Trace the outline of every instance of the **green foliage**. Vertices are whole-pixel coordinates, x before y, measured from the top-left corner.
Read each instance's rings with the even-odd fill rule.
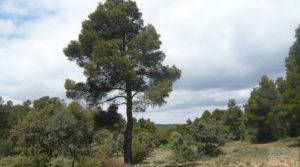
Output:
[[[242,123],[243,118],[243,114],[241,109],[236,104],[235,100],[234,99],[230,99],[228,103],[228,109],[225,115],[224,122],[225,125],[228,126],[233,139],[233,140],[237,140],[241,139],[241,132],[242,134],[240,127]]]
[[[172,86],[173,81],[177,80],[180,76],[181,71],[174,66],[170,67],[161,65],[166,55],[160,50],[160,43],[159,36],[152,25],[144,26],[143,21],[141,17],[142,15],[138,9],[135,2],[131,1],[110,1],[104,3],[100,3],[96,10],[82,23],[82,29],[77,41],[71,41],[69,45],[64,49],[64,53],[71,61],[75,61],[79,66],[84,68],[84,72],[88,79],[86,83],[77,83],[67,79],[65,86],[67,90],[67,97],[77,99],[84,99],[93,104],[98,104],[102,100],[111,100],[124,99],[121,94],[131,92],[145,93],[142,99],[147,103],[160,105],[165,102],[164,98],[168,96]],[[120,91],[120,95],[117,95],[111,98],[107,97],[108,93],[115,90]]]
[[[125,121],[122,117],[122,115],[117,112],[118,108],[117,106],[113,104],[106,110],[108,111],[104,111],[100,109],[97,110],[94,115],[95,128],[98,129],[99,129],[103,128],[121,132],[124,130],[125,125]]]
[[[3,167],[1,166],[6,167],[29,167],[30,163],[26,157],[15,157],[7,156],[7,157],[0,159],[0,166]]]
[[[34,101],[33,102],[33,107],[35,111],[39,111],[43,110],[45,112],[50,112],[48,113],[53,114],[53,112],[61,110],[64,106],[64,105],[60,99],[56,97],[51,98],[48,96],[44,96],[46,97],[41,97],[41,98]]]
[[[100,163],[97,159],[93,158],[83,158],[79,160],[76,166],[79,167],[100,167]]]
[[[226,113],[225,112],[227,111],[223,110],[215,109],[212,113],[212,117],[216,120],[214,121],[220,122],[224,121]]]
[[[280,124],[280,119],[278,114],[279,112],[278,105],[279,93],[274,82],[271,80],[269,80],[267,76],[263,76],[259,83],[259,87],[255,88],[251,93],[250,99],[246,105],[245,104],[246,124],[247,128],[250,129],[250,133],[253,135],[252,140],[254,142],[267,142],[275,140],[282,135],[283,128]]]
[[[184,126],[179,126],[181,127],[176,129],[185,136],[189,134],[193,134],[192,129],[195,123],[200,122],[204,124],[210,125],[214,125],[214,128],[218,130],[218,134],[223,141],[224,142],[231,140],[240,140],[242,136],[245,132],[245,128],[241,130],[244,118],[244,115],[240,107],[236,105],[236,103],[234,99],[230,99],[228,103],[228,109],[224,110],[216,109],[212,112],[207,111],[207,110],[203,112],[202,116],[200,118],[196,118],[194,122],[190,122],[188,123]]]
[[[30,112],[19,121],[19,123],[10,130],[10,134],[9,139],[13,144],[17,152],[23,152],[27,154],[35,154],[41,152],[49,152],[49,147],[43,147],[45,146],[44,140],[45,141],[47,141],[47,134],[45,130],[47,126],[49,119],[49,115],[45,113],[41,112]],[[49,144],[45,144],[47,145],[49,146]]]
[[[288,125],[288,130],[289,128],[288,134],[292,136],[296,136],[300,135],[300,111],[299,113],[300,107],[300,72],[300,25],[296,30],[296,35],[295,33],[296,40],[290,49],[289,54],[285,61],[286,71],[286,80],[281,79],[277,82],[279,87],[281,91],[280,106],[281,111],[283,112],[282,115],[285,115],[285,121]]]
[[[154,123],[149,120],[141,119],[137,120],[139,121],[134,122],[134,128],[133,130],[134,134],[132,146],[133,156],[133,162],[135,163],[139,163],[143,161],[147,155],[148,155],[152,152],[154,148],[159,146],[160,144],[160,139],[157,130],[157,128]]]
[[[43,154],[38,155],[25,157],[7,157],[0,160],[0,166],[11,167],[45,167],[49,166],[50,158],[47,156]]]
[[[135,126],[134,130],[137,131],[146,131],[152,133],[152,134],[157,133],[157,128],[154,123],[155,122],[153,122],[149,119],[146,120],[142,118],[140,119],[139,119],[135,125]]]
[[[158,134],[160,137],[160,145],[164,145],[168,144],[168,140],[171,132],[173,128],[174,129],[175,129],[177,125],[175,124],[158,124],[154,125],[157,127]]]
[[[200,119],[201,121],[206,122],[210,122],[214,121],[211,113],[207,110],[205,110],[202,115]]]
[[[133,154],[132,155],[133,159],[133,163],[135,164],[143,162],[143,161],[148,154],[146,149],[145,146],[142,145],[142,144],[135,140],[133,140],[132,146],[132,150]]]
[[[78,164],[82,156],[90,156],[95,157],[101,155],[112,157],[123,152],[123,148],[124,136],[122,135],[124,120],[121,115],[117,113],[117,109],[115,105],[110,106],[108,111],[101,111],[101,115],[98,108],[85,108],[76,102],[71,102],[67,107],[62,103],[57,103],[61,101],[56,98],[43,97],[35,101],[36,106],[30,112],[26,112],[18,122],[9,132],[8,140],[4,140],[5,148],[1,146],[1,149],[9,149],[14,150],[14,154],[27,155],[25,163],[32,164],[31,160],[37,159],[41,155],[46,155],[53,158],[49,163],[53,166],[71,166],[67,164]],[[135,162],[141,162],[155,147],[159,146],[160,139],[158,133],[157,128],[154,123],[149,120],[141,119],[134,122],[134,154]],[[103,127],[93,121],[105,120],[106,118],[110,120],[105,123]],[[13,107],[12,102],[8,106]],[[31,158],[29,163],[28,157]]]
[[[68,167],[72,166],[72,160],[68,158],[60,156],[59,157],[53,158],[51,159],[50,164],[51,167]]]
[[[124,158],[126,163],[132,163],[131,153],[132,131],[133,126],[132,113],[134,111],[140,112],[145,111],[148,106],[160,106],[166,102],[165,99],[172,90],[172,85],[181,75],[181,71],[173,65],[172,67],[163,65],[163,60],[165,59],[165,55],[160,49],[161,42],[159,38],[160,36],[152,25],[144,25],[141,12],[138,9],[135,1],[115,0],[107,0],[106,2],[100,3],[96,9],[82,24],[82,28],[78,40],[71,41],[67,47],[63,50],[68,59],[76,62],[78,66],[84,68],[84,73],[87,78],[86,82],[81,82],[77,83],[71,80],[67,79],[65,83],[66,93],[67,97],[77,100],[82,99],[88,102],[89,105],[97,106],[101,104],[111,102],[119,104],[126,104],[127,112],[127,126],[124,135]]]
[[[111,156],[119,152],[122,152],[122,148],[123,136],[119,134],[120,135],[116,135],[111,131],[106,129],[103,129],[96,131],[93,139],[94,142],[93,147],[94,151],[93,149],[94,154],[99,154],[109,156]]]
[[[5,102],[0,96],[0,143],[1,147],[0,148],[0,155],[8,155],[12,153],[13,151],[11,143],[8,141],[7,141],[10,129],[25,115],[30,111],[31,111],[31,107],[29,106],[31,102],[27,100],[23,105],[14,105],[12,101],[9,101]]]
[[[196,154],[187,143],[182,135],[177,132],[172,132],[169,139],[169,148],[170,146],[173,152],[174,157],[173,157],[176,162],[181,162],[194,161],[196,158]]]
[[[198,153],[204,154],[205,155],[216,156],[222,153],[222,151],[217,147],[225,144],[225,140],[224,138],[217,127],[213,124],[209,123],[206,123],[200,120],[196,120],[193,124],[192,129],[192,133],[195,139],[198,143]]]
[[[70,111],[55,99],[53,102],[50,98],[40,98],[36,104],[42,104],[35,108],[33,112],[30,112],[21,119],[10,131],[9,141],[13,144],[17,152],[25,153],[27,155],[36,155],[41,153],[45,153],[49,156],[64,155],[71,155],[75,158],[76,153],[82,146],[86,145],[90,142],[92,134],[92,127],[88,126],[94,125],[87,119],[88,117],[81,111],[70,110],[73,108],[69,106]]]

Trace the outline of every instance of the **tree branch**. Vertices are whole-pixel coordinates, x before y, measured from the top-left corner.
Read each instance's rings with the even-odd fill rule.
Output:
[[[120,90],[125,91],[126,89],[119,87],[114,87],[111,89],[116,90]]]
[[[142,93],[140,92],[136,91],[138,92],[136,92],[131,96],[134,97],[139,93]]]
[[[118,98],[122,98],[127,99],[127,97],[125,96],[123,96],[119,95],[121,96],[116,96],[108,99],[104,101],[99,102],[98,104],[101,104],[112,101]]]
[[[127,105],[127,103],[125,102],[121,103],[114,104],[119,106],[120,105]]]

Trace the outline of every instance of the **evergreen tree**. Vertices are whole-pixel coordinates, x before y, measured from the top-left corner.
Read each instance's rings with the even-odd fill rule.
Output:
[[[225,116],[225,122],[224,122],[226,126],[228,126],[232,135],[232,138],[235,140],[239,140],[241,137],[241,133],[240,126],[242,122],[243,113],[240,107],[236,105],[236,101],[234,99],[230,99],[228,103],[228,109]]]
[[[284,83],[281,78],[278,82],[280,87],[282,91],[281,106],[281,110],[287,112],[287,116],[286,116],[289,126],[289,134],[293,136],[297,136],[300,135],[300,25],[296,31],[296,35],[295,36],[296,40],[290,49],[289,54],[289,55],[286,59],[285,63],[286,69],[286,79],[285,83]]]
[[[71,41],[69,45],[64,49],[64,53],[71,61],[75,61],[80,67],[84,68],[84,73],[87,78],[86,82],[77,83],[71,80],[66,81],[65,86],[67,93],[67,97],[75,99],[84,99],[91,105],[99,105],[110,102],[121,104],[126,104],[127,124],[124,136],[124,161],[127,165],[133,163],[131,150],[133,121],[132,114],[133,111],[145,111],[147,106],[160,106],[166,103],[165,98],[169,96],[174,81],[180,78],[181,71],[174,66],[171,67],[162,65],[165,55],[160,49],[161,41],[153,25],[143,25],[142,15],[134,1],[128,0],[107,0],[104,4],[100,3],[95,11],[89,15],[89,18],[82,23],[82,28],[78,41]]]
[[[253,137],[253,142],[266,142],[274,140],[278,137],[279,133],[279,129],[276,125],[275,115],[278,113],[278,103],[279,93],[276,87],[275,83],[266,76],[263,76],[259,82],[259,86],[252,91],[248,102],[245,106],[246,124],[247,128],[252,129]]]

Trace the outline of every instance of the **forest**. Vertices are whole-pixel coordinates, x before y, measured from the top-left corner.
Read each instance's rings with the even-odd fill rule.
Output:
[[[0,167],[108,167],[143,166],[267,166],[277,165],[290,167],[300,165],[300,34],[300,25],[295,32],[295,40],[285,59],[285,75],[274,80],[264,74],[259,80],[256,87],[252,90],[248,101],[242,106],[238,106],[236,99],[229,98],[226,109],[215,109],[211,111],[206,110],[195,119],[188,119],[185,124],[155,124],[152,120],[143,118],[139,119],[133,117],[133,112],[147,112],[147,108],[163,106],[173,89],[173,85],[185,73],[174,65],[169,66],[164,64],[165,55],[161,48],[160,36],[153,25],[145,24],[135,1],[128,0],[107,0],[103,3],[99,3],[96,9],[82,24],[81,31],[77,40],[72,40],[63,50],[66,58],[82,68],[87,81],[79,82],[66,78],[65,85],[67,100],[56,97],[45,96],[34,100],[27,100],[16,105],[13,101],[0,99]],[[127,109],[125,119],[119,112],[122,105]]]

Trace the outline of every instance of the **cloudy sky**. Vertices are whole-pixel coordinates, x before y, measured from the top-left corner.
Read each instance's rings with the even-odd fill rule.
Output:
[[[253,87],[255,87],[260,77],[265,74],[273,78],[284,75],[284,59],[287,55],[289,48],[294,40],[294,31],[300,23],[300,0],[294,0],[200,0],[137,0],[137,4],[143,14],[144,22],[153,24],[161,35],[162,49],[167,55],[165,63],[170,65],[174,64],[184,71],[181,78],[175,85],[172,93],[168,100],[168,104],[160,108],[149,109],[146,113],[133,114],[137,117],[149,118],[158,123],[183,123],[189,118],[193,119],[207,109],[222,108],[226,106],[228,99],[235,98],[240,106],[245,104]],[[79,81],[83,80],[82,71],[73,63],[68,61],[61,50],[72,40],[77,39],[81,27],[81,23],[96,7],[99,0],[0,0],[0,96],[7,100],[12,100],[18,103],[27,99],[34,99],[47,95],[65,98],[64,82],[67,77]],[[124,114],[122,107],[120,112]]]

